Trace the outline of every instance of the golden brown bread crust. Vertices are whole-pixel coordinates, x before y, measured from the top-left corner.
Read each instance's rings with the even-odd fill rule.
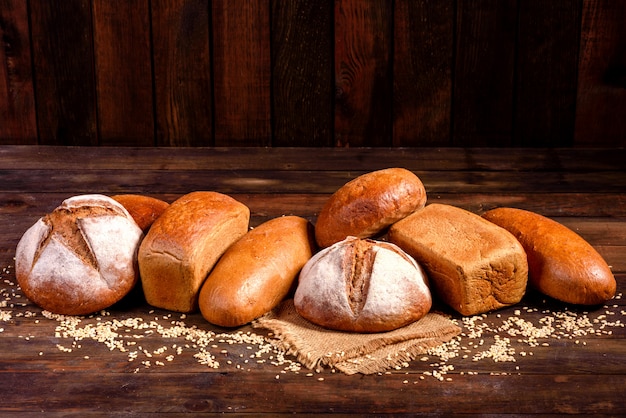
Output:
[[[169,203],[153,197],[133,194],[125,194],[110,196],[115,200],[124,206],[145,234],[152,224],[162,213],[169,205]]]
[[[401,168],[389,168],[364,174],[348,182],[334,193],[325,204],[318,216],[315,227],[316,240],[320,247],[327,247],[350,236],[365,238],[373,237],[395,222],[415,211],[424,207],[426,200],[426,192],[421,180],[414,174],[408,170]]]
[[[54,210],[39,220],[24,233],[16,248],[16,278],[25,295],[36,304],[42,308],[58,314],[71,315],[85,315],[107,308],[120,300],[133,289],[138,279],[136,256],[143,233],[122,205],[105,195],[78,195],[65,200]]]
[[[466,210],[454,206],[439,204],[431,204],[391,226],[388,235],[389,239],[415,258],[426,269],[432,287],[439,299],[463,315],[472,315],[486,312],[515,304],[520,301],[526,291],[528,268],[525,252],[519,242],[507,231]]]
[[[270,220],[251,230],[229,248],[215,266],[202,287],[199,298],[199,305],[202,315],[208,322],[225,327],[234,327],[243,325],[263,315],[275,307],[288,295],[301,269],[314,253],[315,245],[312,224],[303,218],[295,216],[285,216]]]
[[[351,332],[368,333],[390,331],[417,321],[427,314],[433,304],[425,273],[415,261],[395,245],[385,242],[349,237],[320,251],[308,261],[300,273],[298,285],[294,297],[294,306],[300,315],[311,322],[325,328]]]
[[[483,214],[484,218],[508,230],[520,241],[528,256],[529,272],[529,284],[547,296],[572,304],[591,305],[601,304],[614,297],[616,290],[616,281],[608,265],[599,253],[579,235],[560,223],[536,213],[516,208],[497,208]]]
[[[221,255],[248,230],[250,211],[245,205],[226,195],[215,192],[196,191],[183,196],[173,202],[151,226],[140,247],[138,258],[142,286],[147,302],[153,306],[179,312],[191,312],[197,310],[197,300],[201,285]]]

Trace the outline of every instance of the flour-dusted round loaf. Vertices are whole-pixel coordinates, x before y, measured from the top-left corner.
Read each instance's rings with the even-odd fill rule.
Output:
[[[234,327],[243,325],[259,317],[273,309],[292,291],[299,272],[315,251],[315,243],[312,224],[304,218],[296,216],[282,216],[265,222],[251,230],[229,248],[220,259],[203,285],[199,297],[199,305],[202,315],[208,322],[225,327]]]
[[[428,313],[432,305],[432,299],[426,275],[416,261],[395,245],[384,242],[353,237],[348,238],[320,251],[307,262],[300,273],[298,285],[294,297],[294,306],[300,315],[311,322],[325,328],[343,331],[366,333],[389,331],[402,327],[420,319]]]
[[[474,315],[498,309],[518,303],[525,294],[528,277],[528,265],[524,249],[511,233],[471,212],[455,206],[434,203],[396,223],[389,230],[388,239],[412,256],[422,265],[428,274],[432,290],[436,297],[463,315]]]
[[[483,214],[484,218],[512,233],[520,242],[527,254],[529,270],[529,284],[541,293],[561,301],[572,304],[591,305],[601,304],[614,297],[616,290],[616,280],[605,260],[585,239],[564,225],[537,213],[521,209],[504,207],[491,210]]]
[[[250,212],[248,207],[228,195],[211,191],[194,191],[178,198],[155,220],[142,242],[139,250],[138,257],[142,288],[147,302],[152,306],[178,312],[192,312],[198,308],[198,295],[205,279],[225,251],[248,231]]]
[[[315,227],[315,233],[317,242],[320,247],[327,247],[350,236],[361,238],[373,238],[387,227],[417,210],[423,208],[426,202],[426,194],[424,186],[420,179],[412,172],[403,168],[389,168],[364,174],[350,181],[337,190],[328,200],[318,215]]]
[[[112,198],[124,206],[145,234],[152,224],[163,212],[169,205],[168,203],[160,199],[149,196],[133,194],[112,195]]]
[[[142,231],[123,206],[109,197],[102,195],[81,195],[66,199],[54,210],[40,219],[26,231],[17,245],[15,264],[17,281],[27,297],[42,308],[57,314],[74,315],[89,314],[109,307],[123,298],[137,284],[138,274],[136,254],[143,235]]]

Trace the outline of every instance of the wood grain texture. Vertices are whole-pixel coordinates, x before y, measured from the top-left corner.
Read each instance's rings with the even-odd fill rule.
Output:
[[[161,146],[213,146],[212,93],[210,42],[210,17],[209,2],[198,0],[177,0],[173,1],[153,0],[151,4],[152,18],[156,128],[156,145]]]
[[[573,142],[576,96],[578,49],[582,0],[562,0],[554,1],[528,0],[519,2],[519,19],[515,89],[513,140],[514,146],[536,146],[559,147],[571,146]]]
[[[213,0],[212,6],[214,75],[215,129],[215,145],[244,146],[267,146],[271,144],[271,106],[270,91],[271,69],[270,40],[270,3],[245,0]]]
[[[318,1],[310,0],[288,2],[277,0],[273,0],[271,12],[272,36],[272,74],[273,146],[329,146],[333,144],[334,121],[333,114],[333,73],[332,69],[333,55],[333,2],[329,0]]]
[[[588,0],[583,3],[581,33],[580,62],[579,60],[576,117],[574,140],[575,146],[626,146],[626,120],[624,111],[626,104],[626,32],[623,27],[626,20],[626,1]]]
[[[167,152],[158,147],[128,147],[124,148],[98,147],[71,148],[48,146],[0,146],[0,166],[7,169],[94,170],[126,169],[131,170],[184,170],[191,171],[214,170],[237,170],[312,171],[317,170],[336,171],[338,167],[350,171],[356,161],[372,170],[386,168],[394,165],[417,171],[450,172],[546,172],[556,177],[562,172],[580,175],[592,172],[610,173],[614,172],[623,173],[623,163],[626,159],[626,149],[541,149],[527,148],[510,150],[505,148],[461,148],[455,147],[439,148],[417,147],[411,148],[379,147],[346,149],[333,147],[329,148],[253,147],[249,149],[236,147],[191,148],[183,147],[168,148]]]
[[[154,146],[154,123],[150,33],[150,12],[148,0],[132,0],[121,2],[113,2],[106,0],[93,0],[94,42],[96,65],[96,84],[98,92],[97,98],[99,145],[121,145]]]
[[[59,2],[52,2],[44,0],[32,0],[30,4],[31,27],[37,104],[37,114],[39,130],[39,143],[49,145],[98,145],[97,128],[96,93],[94,70],[93,32],[91,2],[87,0],[71,0]]]
[[[146,415],[163,416],[280,416],[333,414],[339,417],[424,415],[453,417],[494,416],[621,416],[626,406],[622,388],[626,372],[625,329],[626,301],[626,176],[623,167],[626,149],[440,148],[307,148],[297,147],[251,148],[0,146],[0,294],[0,377],[4,383],[0,404],[0,415],[12,417],[66,417]],[[170,202],[197,187],[216,187],[251,208],[251,227],[284,214],[296,214],[312,221],[333,191],[351,178],[395,161],[408,166],[425,181],[429,202],[453,204],[479,214],[496,206],[512,206],[535,211],[551,217],[580,234],[608,261],[616,278],[618,297],[598,307],[579,307],[563,304],[529,289],[519,305],[465,319],[436,303],[436,309],[451,316],[463,329],[446,359],[436,352],[426,353],[387,373],[349,376],[337,370],[299,368],[292,355],[274,352],[251,337],[268,337],[268,332],[247,325],[231,330],[208,325],[199,312],[183,315],[147,306],[139,288],[104,312],[82,317],[53,317],[26,299],[15,280],[14,249],[23,232],[67,197],[82,192],[138,192]],[[215,369],[199,362],[208,353],[219,364]],[[504,348],[516,361],[495,361]],[[531,324],[545,334],[540,337],[528,330]]]
[[[457,18],[453,105],[453,146],[471,145],[475,146],[510,146],[512,141],[513,88],[518,0],[457,0]]]
[[[106,0],[0,0],[0,144],[167,146],[386,147],[420,146],[509,147],[625,147],[626,143],[626,36],[622,27],[626,17],[626,3],[621,0],[299,0],[295,1],[223,0],[131,0],[118,3]]]
[[[445,146],[450,144],[452,98],[452,86],[455,1],[421,0],[399,0],[394,3],[393,109],[393,146]]]
[[[20,0],[0,0],[0,144],[36,144],[38,139],[36,120],[36,114],[32,74],[31,57],[27,2]]]
[[[392,1],[386,0],[374,0],[365,2],[358,0],[337,0],[335,4],[335,87],[336,91],[335,104],[335,145],[340,147],[353,146],[390,146],[392,141],[391,131],[392,85],[392,57],[391,52],[393,37],[391,21],[393,17]]]

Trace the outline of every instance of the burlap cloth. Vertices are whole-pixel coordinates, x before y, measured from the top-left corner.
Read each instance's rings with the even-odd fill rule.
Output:
[[[274,334],[273,344],[287,353],[295,356],[304,367],[311,369],[327,367],[336,369],[347,374],[371,374],[383,372],[391,368],[400,367],[404,363],[426,353],[428,349],[445,343],[459,334],[461,329],[444,315],[432,312],[418,321],[396,330],[388,332],[369,334],[342,332],[325,329],[315,325],[301,317],[296,311],[292,299],[288,299],[272,311],[252,323],[252,327],[267,329]]]

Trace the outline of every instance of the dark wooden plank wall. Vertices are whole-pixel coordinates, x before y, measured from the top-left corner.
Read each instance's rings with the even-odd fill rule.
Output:
[[[626,147],[626,0],[154,0],[63,0],[0,0],[0,144],[183,146],[365,146]]]

